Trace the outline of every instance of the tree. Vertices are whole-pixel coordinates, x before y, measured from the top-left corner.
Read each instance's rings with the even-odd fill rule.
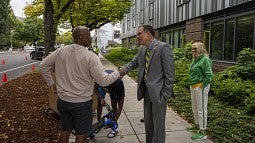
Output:
[[[131,6],[131,0],[81,0],[77,1],[73,0],[34,0],[34,2],[30,5],[25,8],[25,14],[28,16],[44,15],[44,29],[45,33],[44,40],[44,45],[46,49],[46,54],[53,50],[54,50],[54,46],[56,35],[58,25],[63,22],[67,22],[67,21],[71,23],[72,27],[74,27],[78,25],[82,25],[86,26],[91,29],[98,28],[104,24],[110,22],[116,22],[117,20],[121,20],[125,12],[127,12],[129,7]],[[42,12],[42,3],[44,3],[44,9]]]
[[[73,43],[72,33],[70,32],[65,32],[64,34],[57,36],[56,40],[56,44],[65,44],[65,45]]]
[[[13,29],[14,21],[15,17],[9,4],[10,0],[1,0],[0,3],[0,41],[1,45],[2,45],[6,46],[7,44],[10,45],[10,38],[12,27]]]
[[[1,1],[0,2],[0,33],[6,33],[8,31],[10,19],[9,15],[10,11],[10,7],[9,4],[10,0],[3,0]]]
[[[15,35],[14,35],[17,39],[22,41],[26,43],[31,43],[35,45],[39,42],[42,42],[44,36],[44,32],[43,19],[42,19],[35,17],[30,17],[32,18],[28,18],[24,19],[24,21],[19,23],[19,27],[18,25],[15,30]]]
[[[70,22],[73,28],[74,27],[78,25],[84,25],[91,29],[91,30],[94,29],[99,28],[105,24],[111,22],[116,22],[122,19],[124,14],[128,11],[131,4],[130,0],[91,0],[87,1],[75,1],[73,5],[71,5],[71,7],[66,13],[65,19],[62,20],[70,21]]]

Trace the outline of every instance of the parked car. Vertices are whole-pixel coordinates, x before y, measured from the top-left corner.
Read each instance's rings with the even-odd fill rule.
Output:
[[[25,46],[24,49],[25,52],[30,52],[35,51],[35,48],[33,47]]]
[[[45,54],[45,48],[43,47],[38,47],[40,48],[36,48],[34,52],[33,50],[30,54],[30,58],[36,60],[42,60],[44,58]]]

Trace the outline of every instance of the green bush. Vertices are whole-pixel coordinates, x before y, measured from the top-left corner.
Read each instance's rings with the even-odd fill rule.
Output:
[[[138,52],[138,48],[131,49],[129,48],[121,48],[121,52],[127,55],[133,55],[133,56]]]
[[[216,75],[212,83],[211,89],[214,95],[223,101],[231,105],[242,106],[244,106],[247,112],[247,113],[254,114],[255,114],[255,84],[253,81],[249,80],[243,80],[240,78],[227,78],[223,80],[222,79],[221,75],[219,74],[220,75]]]
[[[247,80],[249,79],[255,81],[255,50],[247,48],[244,49],[238,53],[237,61],[237,65],[230,68],[226,70],[225,76],[234,77],[239,77],[243,79],[243,80]]]
[[[130,54],[131,55],[126,55],[122,57],[122,60],[126,62],[129,62],[133,59],[134,55]]]
[[[221,80],[229,79],[227,78],[233,79],[238,78],[238,74],[237,74],[235,69],[237,68],[237,65],[233,66],[232,66],[218,73],[218,78],[219,82]]]
[[[212,89],[215,95],[224,101],[232,105],[238,104],[242,104],[244,105],[242,101],[248,97],[248,93],[245,92],[246,88],[244,87],[246,86],[242,79],[238,78],[236,79],[231,79],[219,80],[215,79],[213,82],[212,87]]]
[[[250,65],[255,63],[255,50],[248,48],[244,48],[243,50],[238,53],[237,61],[239,65]]]
[[[255,115],[255,84],[251,84],[247,87],[246,91],[249,95],[249,96],[245,101],[245,107],[246,113],[248,113],[252,115]]]
[[[192,45],[193,41],[189,41],[191,42],[186,43],[184,47],[180,48],[174,48],[173,50],[174,56],[174,60],[185,59],[191,60],[192,58],[192,53],[191,48],[192,50]]]
[[[113,48],[109,48],[109,53],[103,56],[109,60],[114,63],[118,63],[118,67],[119,66],[120,66],[119,64],[126,64],[126,63],[131,61],[137,52],[138,50],[137,48],[133,49],[124,48],[120,47],[117,47]]]
[[[175,84],[179,86],[179,87],[183,87],[184,88],[189,89],[190,84],[189,83],[189,69],[191,62],[191,60],[183,59],[181,60],[179,60],[175,61]]]
[[[126,64],[131,61],[137,52],[138,50],[137,48],[133,49],[118,47],[113,48],[109,49],[109,53],[103,56],[113,63],[118,67],[119,66],[124,66],[122,65]],[[137,69],[130,71],[128,75],[132,77],[135,81],[137,77]]]

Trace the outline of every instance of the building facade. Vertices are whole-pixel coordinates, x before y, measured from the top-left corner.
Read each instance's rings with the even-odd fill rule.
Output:
[[[107,47],[112,47],[112,46],[117,44],[121,44],[120,35],[120,25],[118,24],[112,25],[114,24],[108,23],[97,29],[95,30],[95,34],[92,41],[93,41],[92,46],[94,46],[98,47],[100,51],[105,51]]]
[[[138,26],[144,24],[151,24],[156,30],[156,38],[168,43],[171,47],[176,48],[182,47],[184,42],[193,41],[203,41],[205,44],[210,56],[214,63],[214,70],[217,71],[223,69],[227,66],[235,64],[238,52],[239,52],[244,48],[248,48],[255,49],[255,0],[133,0],[133,5],[130,9],[130,13],[126,13],[121,23],[121,34],[122,44],[127,47],[136,45],[136,34]]]

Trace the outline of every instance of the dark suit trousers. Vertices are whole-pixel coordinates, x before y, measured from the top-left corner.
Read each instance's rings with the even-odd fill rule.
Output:
[[[144,104],[144,117],[145,123],[146,139],[146,143],[165,143],[165,122],[167,105],[167,101],[164,103],[159,105],[157,104],[152,103],[149,95],[147,87],[145,87]],[[152,94],[151,96],[153,96]]]

